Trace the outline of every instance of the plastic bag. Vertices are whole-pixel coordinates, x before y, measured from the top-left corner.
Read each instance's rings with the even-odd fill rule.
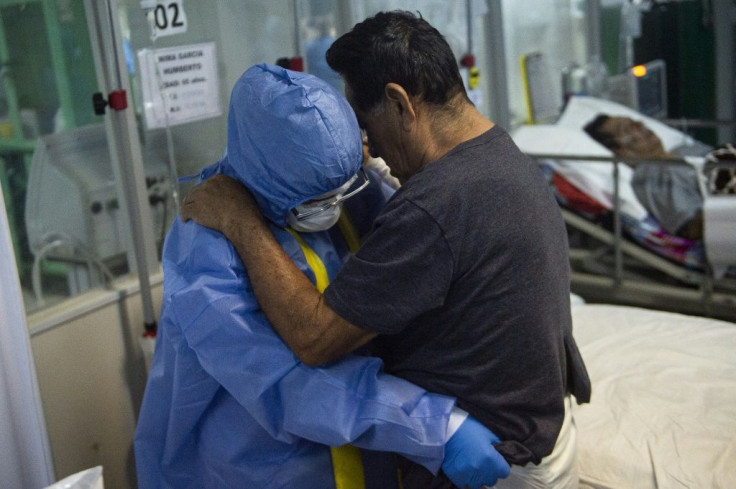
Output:
[[[93,468],[85,470],[69,476],[45,488],[46,489],[104,489],[104,485],[102,473],[102,466],[98,466]]]

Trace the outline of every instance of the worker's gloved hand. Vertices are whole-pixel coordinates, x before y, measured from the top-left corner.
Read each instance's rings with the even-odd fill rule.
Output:
[[[510,466],[502,456],[494,449],[493,443],[501,442],[498,437],[469,415],[445,445],[445,456],[442,466],[442,470],[457,487],[464,488],[478,489],[484,485],[492,486],[500,479],[507,477],[510,472]]]

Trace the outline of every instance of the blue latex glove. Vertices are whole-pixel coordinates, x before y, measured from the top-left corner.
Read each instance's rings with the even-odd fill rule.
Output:
[[[497,443],[501,440],[493,433],[469,415],[445,445],[445,456],[442,466],[442,470],[457,487],[464,488],[479,489],[482,485],[492,486],[500,479],[507,477],[510,472],[510,466],[502,456],[494,449],[493,443]]]

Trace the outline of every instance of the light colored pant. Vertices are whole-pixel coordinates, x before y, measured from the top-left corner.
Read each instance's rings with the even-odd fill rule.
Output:
[[[524,466],[513,466],[509,477],[500,481],[495,485],[493,489],[577,489],[579,484],[576,458],[577,450],[577,431],[572,415],[572,397],[568,396],[565,401],[565,417],[556,444],[551,454],[544,458],[539,465],[528,464]]]

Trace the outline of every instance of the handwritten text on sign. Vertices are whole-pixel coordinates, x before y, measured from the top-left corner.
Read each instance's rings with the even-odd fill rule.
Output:
[[[219,95],[219,80],[217,75],[214,42],[154,50],[145,49],[138,52],[139,63],[141,67],[142,84],[146,124],[149,129],[175,125],[218,116],[222,113]]]

